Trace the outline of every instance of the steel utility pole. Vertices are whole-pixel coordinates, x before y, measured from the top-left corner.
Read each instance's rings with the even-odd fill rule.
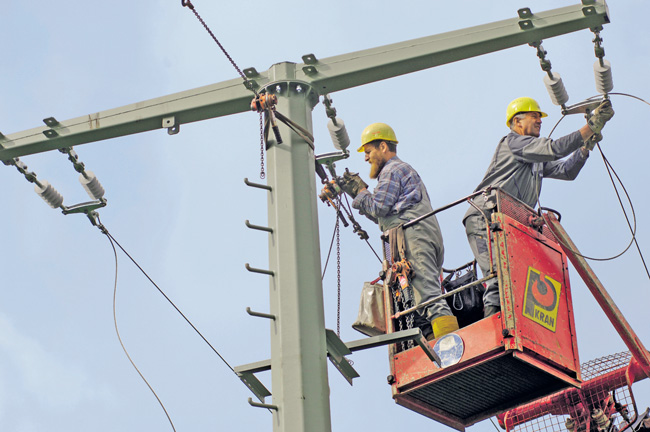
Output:
[[[317,200],[314,171],[314,149],[281,123],[280,131],[285,143],[279,144],[271,139],[268,144],[268,204],[270,269],[262,271],[270,275],[271,359],[273,404],[262,404],[273,412],[273,431],[307,431],[326,432],[331,430],[326,358],[340,342],[325,332],[316,204]],[[278,111],[311,132],[311,112],[321,95],[544,39],[587,28],[598,28],[609,21],[605,0],[582,0],[581,4],[534,14],[527,8],[519,10],[516,18],[319,60],[312,54],[304,55],[302,64],[281,63],[260,74],[252,67],[243,72],[257,91],[278,95]],[[237,79],[146,101],[65,121],[48,118],[45,126],[5,136],[0,133],[0,160],[9,162],[16,157],[162,128],[177,134],[182,124],[248,111],[253,94]],[[237,369],[260,400],[271,393],[252,376],[255,372],[269,368],[268,363],[260,363]]]
[[[324,314],[316,191],[314,172],[314,150],[300,137],[282,124],[280,131],[284,144],[271,146],[267,152],[268,170],[268,184],[273,189],[268,194],[268,221],[274,232],[269,235],[269,253],[270,269],[277,273],[270,280],[270,311],[276,318],[271,323],[271,365],[273,400],[278,408],[274,412],[274,431],[331,431]],[[307,83],[295,81],[296,64],[282,63],[271,67],[269,74],[274,83],[273,90],[278,98],[277,110],[307,129],[312,131],[312,109],[318,102],[318,95]]]

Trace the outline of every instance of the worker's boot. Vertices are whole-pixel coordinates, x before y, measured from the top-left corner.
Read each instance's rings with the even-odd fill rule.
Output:
[[[437,339],[447,334],[459,329],[457,318],[452,315],[447,316],[441,316],[431,321],[431,325],[434,333],[430,336],[431,340],[433,339]]]
[[[485,318],[500,312],[501,309],[500,306],[486,305],[488,306],[484,306],[484,316]]]

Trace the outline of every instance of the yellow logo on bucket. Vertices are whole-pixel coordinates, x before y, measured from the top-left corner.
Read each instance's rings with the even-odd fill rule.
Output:
[[[529,266],[524,297],[523,315],[555,333],[557,319],[557,315],[561,290],[561,283],[553,279],[547,275],[543,277],[540,271]]]

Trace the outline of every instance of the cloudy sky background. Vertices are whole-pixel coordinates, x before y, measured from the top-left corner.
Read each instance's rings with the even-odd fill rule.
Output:
[[[244,262],[264,269],[268,260],[266,234],[245,229],[244,220],[261,225],[266,223],[266,193],[245,187],[243,177],[259,182],[259,135],[257,114],[246,113],[182,126],[180,135],[170,136],[163,130],[76,147],[77,154],[104,185],[109,205],[100,211],[102,222],[233,366],[265,359],[270,355],[268,322],[247,316],[245,308],[268,311],[268,278],[246,272]],[[171,430],[162,410],[123,354],[115,335],[112,307],[115,264],[108,240],[81,215],[64,216],[48,207],[14,168],[0,166],[2,243],[0,263],[4,275],[0,292],[0,429],[4,431],[102,431]],[[42,125],[42,118],[68,119],[230,79],[238,75],[190,11],[175,1],[51,2],[37,0],[4,4],[1,31],[3,62],[0,84],[0,131],[6,135]],[[334,105],[348,127],[354,147],[365,125],[379,120],[393,125],[400,142],[399,155],[421,173],[435,207],[468,195],[480,181],[499,139],[505,134],[505,106],[522,94],[536,98],[549,114],[541,132],[547,134],[561,115],[547,95],[534,48],[524,46],[333,94]],[[241,68],[254,67],[261,71],[280,61],[302,62],[301,55],[312,53],[321,58],[515,17],[518,8],[530,6],[534,12],[565,6],[566,1],[525,2],[521,0],[444,2],[335,1],[321,4],[293,1],[211,2],[196,0],[194,5]],[[128,351],[165,404],[178,431],[271,430],[271,414],[246,404],[250,393],[130,263],[120,253],[117,308],[118,323]],[[615,255],[627,245],[631,236],[599,154],[594,153],[575,182],[545,181],[541,202],[562,212],[562,223],[584,254],[601,257]],[[385,380],[389,372],[385,347],[351,355],[360,376],[352,387],[330,367],[332,430],[416,428],[450,429],[394,404]],[[613,96],[616,116],[604,131],[603,149],[624,183],[636,208],[638,242],[646,253],[650,244],[646,125],[650,116],[650,106],[629,98]],[[631,0],[610,3],[611,22],[602,33],[607,59],[612,62],[615,90],[650,100],[648,2]],[[617,260],[591,264],[643,342],[650,344],[648,320],[649,281],[634,248]],[[554,71],[561,73],[572,104],[594,95],[592,33],[586,30],[544,41]],[[348,229],[342,231],[342,340],[349,341],[361,336],[349,327],[356,317],[362,281],[374,279],[379,269],[373,253]],[[626,349],[575,272],[571,272],[581,362]],[[69,205],[88,200],[70,163],[58,151],[22,158],[33,172],[56,187]],[[439,216],[445,239],[446,267],[455,267],[472,259],[461,222],[464,205]],[[336,271],[331,263],[324,281],[326,326],[336,329]],[[321,103],[313,111],[317,153],[333,151]],[[333,210],[318,203],[323,263],[335,223]],[[585,124],[580,116],[564,119],[553,136],[570,133]],[[650,386],[645,381],[634,386],[640,410],[650,405]],[[368,175],[362,156],[356,154],[340,166]],[[378,230],[370,222],[359,219],[378,247]],[[469,429],[482,432],[495,429],[487,420]],[[260,376],[270,388],[270,374]]]

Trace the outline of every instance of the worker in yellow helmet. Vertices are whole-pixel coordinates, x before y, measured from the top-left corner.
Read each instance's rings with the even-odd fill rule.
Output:
[[[540,137],[542,119],[548,115],[542,112],[537,102],[530,97],[521,97],[512,101],[508,106],[506,112],[506,124],[510,129],[510,133],[501,139],[483,180],[479,184],[476,191],[491,187],[499,188],[531,207],[535,208],[541,189],[542,179],[546,177],[564,180],[574,180],[584,165],[594,144],[602,139],[600,132],[605,124],[614,114],[610,100],[604,100],[593,112],[586,125],[573,133],[555,140]],[[490,267],[489,241],[486,237],[486,222],[490,221],[491,214],[495,209],[494,199],[490,196],[479,195],[473,199],[476,207],[472,206],[465,215],[463,221],[471,248],[485,277],[489,273]],[[484,295],[484,316],[490,316],[500,311],[500,301],[497,281],[493,279],[488,285]]]
[[[398,141],[392,128],[385,123],[373,123],[363,131],[359,151],[365,153],[365,161],[370,164],[370,177],[379,181],[373,193],[368,191],[366,183],[356,174],[346,173],[343,188],[353,199],[352,207],[379,225],[382,232],[395,228],[407,222],[432,211],[427,191],[418,173],[408,164],[397,158],[397,147]],[[404,230],[406,244],[405,259],[410,262],[415,277],[410,281],[416,305],[441,295],[440,275],[444,256],[443,240],[436,216],[431,216]],[[458,329],[458,323],[444,299],[419,310],[419,321],[428,327],[425,334],[432,330],[432,336],[437,338]]]

